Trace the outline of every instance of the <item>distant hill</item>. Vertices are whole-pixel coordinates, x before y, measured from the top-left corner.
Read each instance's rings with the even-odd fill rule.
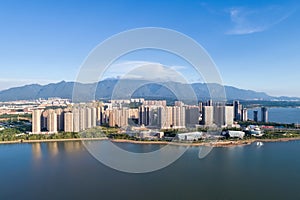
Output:
[[[130,98],[142,97],[146,99],[176,99],[176,97],[169,88],[184,92],[187,85],[176,82],[171,82],[165,83],[169,87],[165,87],[160,84],[155,83],[145,84],[146,82],[142,80],[122,80],[121,84],[118,84],[119,79],[108,79],[99,82],[96,88],[95,95],[96,99],[108,99],[112,97],[116,98],[114,91],[115,86],[119,86],[122,85],[122,87],[118,92],[122,97],[126,96]],[[0,101],[27,100],[42,98],[58,97],[72,99],[73,90],[75,82],[62,82],[45,85],[34,84],[11,88],[0,92]],[[300,98],[292,97],[276,97],[270,96],[263,92],[258,92],[250,90],[245,90],[230,86],[224,86],[227,99],[230,100],[236,99],[243,100],[294,100],[300,100]],[[207,85],[203,83],[194,83],[189,86],[193,89],[199,100],[205,100],[210,98],[210,94]],[[83,95],[94,92],[92,90],[95,84],[85,84],[77,83]],[[134,85],[143,85],[135,91],[132,96],[128,95],[133,91],[127,91],[127,89]],[[210,88],[217,92],[222,89],[221,85],[215,84],[210,84]]]

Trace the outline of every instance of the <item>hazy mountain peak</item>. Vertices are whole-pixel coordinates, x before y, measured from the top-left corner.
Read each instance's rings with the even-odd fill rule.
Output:
[[[72,99],[73,90],[74,82],[61,81],[57,83],[51,83],[46,85],[32,84],[19,87],[16,87],[1,91],[0,94],[0,101],[24,100],[28,100],[40,98],[58,97]],[[123,82],[121,83],[129,86],[131,84],[139,84],[142,86],[134,92],[131,97],[142,97],[146,99],[150,99],[153,98],[157,99],[170,98],[175,98],[174,94],[166,88],[157,86],[164,83],[151,83],[147,84],[147,81],[126,79],[126,80],[111,78],[113,79],[106,79],[99,82],[96,88],[96,93],[95,95],[97,99],[101,98],[105,98],[109,99],[112,95],[115,87],[119,80]],[[250,90],[241,89],[231,86],[224,86],[226,94],[228,100],[236,99],[245,100],[300,100],[300,98],[292,97],[274,97],[270,96],[263,92],[258,92]],[[222,86],[218,84],[212,83],[204,84],[206,83],[194,83],[190,84],[196,95],[198,99],[209,99],[210,97],[208,87],[221,88]],[[82,90],[91,91],[95,84],[81,84]],[[167,85],[174,85],[175,88],[180,88],[185,84],[177,82],[172,82],[168,81]]]

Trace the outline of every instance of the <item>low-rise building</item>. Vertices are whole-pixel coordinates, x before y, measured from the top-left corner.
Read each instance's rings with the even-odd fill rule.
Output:
[[[177,134],[175,138],[174,139],[174,140],[181,141],[192,141],[197,140],[203,137],[203,133],[201,132],[192,132],[188,133],[183,133]]]
[[[245,132],[241,131],[237,131],[229,130],[227,131],[223,131],[221,135],[227,137],[234,138],[238,138],[243,139],[245,135]]]

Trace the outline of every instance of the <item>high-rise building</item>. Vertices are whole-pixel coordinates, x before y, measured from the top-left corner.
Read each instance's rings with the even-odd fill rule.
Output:
[[[80,132],[80,125],[79,127],[80,121],[79,110],[76,108],[75,107],[72,111],[73,115],[73,132]]]
[[[165,123],[166,117],[165,107],[160,106],[160,107],[157,108],[157,125],[160,129],[161,128],[165,127]]]
[[[41,112],[43,112],[39,109],[36,109],[32,111],[32,133],[40,133],[41,131]]]
[[[207,101],[206,106],[213,106],[213,101],[211,99]]]
[[[165,113],[165,119],[164,124],[163,124],[165,128],[172,128],[174,126],[173,123],[173,116],[172,107],[168,106],[166,106],[164,112],[165,110],[164,115]]]
[[[173,106],[172,109],[172,124],[174,128],[184,128],[185,126],[185,107],[181,106]]]
[[[72,132],[74,131],[73,126],[74,128],[73,113],[69,112],[65,112],[67,113],[64,113],[64,131],[67,132]]]
[[[186,107],[182,106],[180,108],[179,106],[180,115],[179,113],[180,118],[179,120],[180,124],[179,122],[178,127],[183,128],[185,128],[186,122]]]
[[[253,118],[255,122],[258,122],[258,111],[253,111]]]
[[[113,110],[109,110],[109,126],[112,127],[118,126],[117,121],[116,122],[117,115],[116,117],[117,114],[115,109],[111,109]]]
[[[110,110],[106,109],[107,110],[102,110],[101,123],[102,124],[108,124],[109,122],[109,116]]]
[[[233,106],[228,106],[223,104],[225,103],[218,103],[213,106],[204,106],[203,109],[202,124],[207,125],[205,126],[210,126],[214,124],[218,126],[233,126],[234,110]]]
[[[242,120],[242,106],[239,101],[235,101],[233,102],[234,110],[234,119],[235,121],[239,121]]]
[[[55,111],[57,115],[57,127],[59,131],[64,131],[64,112],[60,107],[59,109],[55,109]]]
[[[54,110],[50,110],[49,113],[49,115],[47,121],[47,130],[51,133],[57,133],[57,115],[55,111]]]
[[[205,125],[208,126],[213,125],[214,118],[213,117],[213,113],[214,111],[213,106],[203,106],[202,122],[204,126]]]
[[[166,100],[145,100],[143,103],[144,106],[166,106],[167,102],[166,104]]]
[[[262,107],[261,110],[261,121],[265,123],[268,122],[268,111],[266,107]]]
[[[102,123],[102,107],[98,106],[97,108],[96,106],[96,114],[97,120],[96,118],[97,122],[96,123],[98,124],[96,125],[101,125]]]
[[[47,130],[47,126],[49,126],[47,124],[48,120],[49,112],[50,111],[46,110],[42,112],[41,119],[41,130],[43,131]]]
[[[85,125],[85,129],[88,129],[92,127],[92,115],[91,108],[87,107],[85,109],[85,116],[84,121]]]
[[[86,129],[86,121],[85,108],[79,108],[79,130],[81,131]]]
[[[72,107],[69,107],[65,109],[48,109],[43,112],[37,109],[33,111],[33,115],[32,132],[37,133],[43,131],[47,131],[50,133],[57,133],[58,131],[73,132],[79,132],[88,128],[97,127],[97,109],[94,104],[83,104],[81,105],[76,105]]]
[[[203,102],[199,102],[198,107],[199,105],[199,112],[202,113],[203,111]]]
[[[185,107],[183,106],[162,106],[157,108],[157,123],[158,127],[163,128],[167,128],[165,129],[172,128],[184,128],[186,123],[185,112]]]
[[[242,119],[240,120],[244,121],[247,121],[248,119],[248,112],[247,108],[243,108],[242,111]]]
[[[129,109],[129,117],[133,119],[138,119],[139,117],[139,109],[135,108],[131,108],[133,109]]]
[[[221,105],[217,105],[213,106],[213,123],[218,126],[223,126],[225,123],[225,109],[224,109],[225,107]]]
[[[233,106],[226,106],[224,107],[225,109],[225,116],[224,116],[225,118],[224,123],[225,121],[224,125],[227,126],[232,126],[234,121],[234,110]]]
[[[139,124],[139,109],[137,108],[131,108],[133,109],[129,109],[129,124],[131,125],[135,125]]]
[[[175,101],[174,105],[179,107],[184,106],[184,103],[181,101]]]
[[[120,127],[124,127],[128,126],[129,113],[129,109],[125,108],[122,108],[121,111],[118,121],[120,122],[118,122],[120,125]]]
[[[120,127],[124,127],[128,126],[129,113],[129,109],[125,108],[117,108],[119,109],[115,109],[109,110],[109,126],[113,127],[115,126]]]
[[[91,125],[92,127],[96,127],[97,125],[97,109],[94,107],[92,107],[91,110]]]
[[[157,121],[158,127],[163,128],[172,128],[173,126],[173,120],[172,111],[172,107],[168,106],[161,106],[157,108]]]
[[[150,121],[149,119],[150,126],[155,127],[157,128],[159,125],[158,118],[159,120],[158,113],[158,107],[156,106],[152,107],[150,107]]]
[[[198,124],[199,124],[199,107],[195,106],[191,107],[186,107],[185,114],[186,126],[189,127],[193,127]]]
[[[143,125],[148,126],[150,123],[150,108],[147,106],[143,106],[143,105],[139,107],[139,125]]]

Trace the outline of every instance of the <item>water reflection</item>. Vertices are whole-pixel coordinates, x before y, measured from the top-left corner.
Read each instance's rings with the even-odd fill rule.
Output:
[[[58,146],[58,142],[49,142],[48,144],[47,142],[47,147],[49,154],[53,157],[55,157],[59,152]]]
[[[32,143],[32,150],[33,158],[36,160],[40,159],[42,157],[41,144],[39,143]]]
[[[58,142],[36,143],[32,143],[31,146],[33,158],[34,160],[38,160],[42,159],[43,155],[47,157],[48,155],[54,158],[55,157],[56,157],[61,153],[74,153],[80,151],[81,151],[85,148],[84,147],[81,141],[74,141],[70,142]]]
[[[73,142],[64,142],[61,148],[62,148],[67,152],[73,152],[82,150],[85,147],[83,146],[81,141],[75,141]]]

